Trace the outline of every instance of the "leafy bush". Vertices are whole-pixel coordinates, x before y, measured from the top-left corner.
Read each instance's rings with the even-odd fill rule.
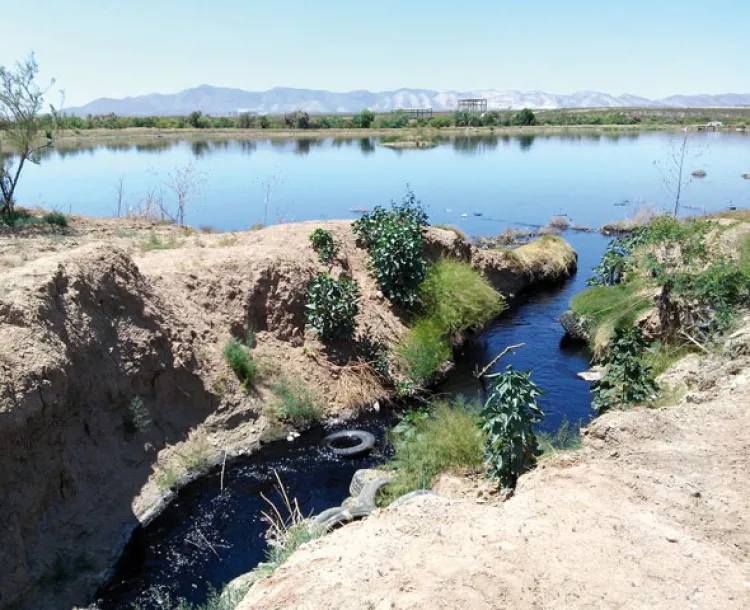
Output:
[[[580,430],[583,423],[579,420],[574,426],[566,419],[563,420],[557,430],[552,434],[541,432],[537,435],[539,448],[543,454],[553,453],[557,451],[563,451],[580,449],[582,445],[581,441]]]
[[[324,410],[317,395],[297,380],[293,385],[286,377],[281,377],[277,383],[270,389],[276,398],[276,403],[274,407],[274,415],[280,421],[301,427],[306,427],[317,421],[322,417]]]
[[[125,415],[124,422],[126,432],[130,434],[135,434],[146,430],[152,425],[152,420],[143,400],[140,396],[134,396],[129,404],[127,414]]]
[[[517,126],[528,126],[536,124],[536,117],[533,111],[525,107],[524,109],[514,114],[511,120],[512,125]]]
[[[659,391],[651,370],[645,362],[644,356],[647,345],[639,327],[627,327],[616,330],[608,352],[605,373],[601,379],[592,385],[593,399],[592,406],[601,413],[614,408],[623,408],[631,404],[644,402],[654,397]]]
[[[423,318],[418,320],[410,330],[408,335],[403,344],[399,346],[398,352],[410,380],[418,387],[422,387],[428,383],[451,356],[452,350],[450,341],[444,333],[442,328],[435,322],[428,318]]]
[[[42,221],[46,224],[53,225],[60,227],[67,227],[68,223],[68,220],[66,216],[60,212],[55,211],[44,214],[42,217]]]
[[[489,383],[488,396],[480,415],[482,429],[487,438],[484,459],[490,477],[499,479],[500,485],[504,488],[514,488],[521,473],[535,464],[539,451],[533,425],[543,419],[544,415],[537,405],[537,397],[543,393],[530,378],[531,371],[521,372],[515,370],[509,365],[504,373],[485,376]]]
[[[491,284],[467,263],[456,259],[442,259],[429,267],[426,277],[420,287],[419,295],[426,316],[438,325],[443,336],[451,336],[471,328],[478,328],[497,316],[505,307],[503,297],[489,285]]]
[[[441,401],[434,404],[429,412],[424,411],[405,416],[404,421],[392,430],[390,437],[395,455],[388,465],[396,470],[396,474],[386,487],[379,503],[386,504],[413,490],[430,488],[438,475],[444,472],[467,469],[477,471],[481,468],[485,438],[479,427],[476,412],[478,407],[458,401],[451,403]]]
[[[453,122],[450,116],[437,116],[432,118],[429,122],[429,126],[436,128],[447,128],[452,126]]]
[[[626,273],[634,268],[635,264],[633,253],[636,248],[644,243],[646,237],[644,228],[637,228],[631,234],[618,237],[609,243],[599,265],[593,268],[594,276],[587,281],[588,286],[611,286],[622,282]]]
[[[345,339],[351,338],[355,327],[355,318],[359,310],[358,302],[359,288],[357,282],[348,276],[342,275],[338,280],[326,273],[317,275],[312,281],[308,290],[308,301],[306,307],[307,329],[317,333],[322,340]]]
[[[326,264],[330,264],[336,256],[338,249],[338,245],[336,244],[330,231],[325,230],[321,228],[317,228],[310,236],[310,241],[312,242],[313,248],[318,255],[320,261]]]
[[[367,109],[363,109],[359,114],[355,115],[352,119],[352,123],[354,127],[361,128],[370,128],[375,119],[375,113],[371,110]]]
[[[373,339],[368,335],[358,335],[355,340],[356,350],[360,358],[366,362],[379,374],[386,379],[390,379],[390,370],[387,345],[383,342],[377,339]]]
[[[57,211],[48,212],[40,216],[35,216],[26,210],[20,209],[14,209],[0,216],[0,223],[15,228],[20,228],[29,225],[36,225],[45,224],[52,225],[64,228],[68,226],[68,217]]]
[[[238,127],[242,129],[247,129],[255,127],[256,121],[256,117],[255,117],[249,113],[241,113],[238,118]]]
[[[255,379],[257,372],[257,367],[249,351],[249,347],[232,336],[225,346],[223,352],[223,357],[229,366],[246,389],[251,387]]]
[[[427,264],[424,254],[424,228],[428,218],[424,209],[411,190],[407,188],[407,192],[401,204],[392,202],[390,211],[378,206],[371,212],[353,223],[353,231],[360,241],[368,250],[370,254],[372,267],[379,285],[385,296],[396,303],[408,307],[412,306],[417,302],[419,286],[424,278]]]

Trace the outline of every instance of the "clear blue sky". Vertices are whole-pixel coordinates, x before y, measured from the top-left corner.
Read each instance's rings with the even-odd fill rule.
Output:
[[[254,90],[285,86],[343,91],[355,89],[384,90],[406,87],[464,90],[486,88],[529,90],[568,93],[583,89],[661,97],[675,93],[750,92],[750,0],[700,2],[693,0],[539,0],[531,2],[382,0],[378,2],[289,0],[262,3],[248,0],[201,2],[194,0],[24,0],[3,0],[0,63],[7,65],[35,50],[44,78],[54,77],[66,93],[66,105],[79,105],[98,97],[119,97],[156,92],[171,93],[203,83]]]

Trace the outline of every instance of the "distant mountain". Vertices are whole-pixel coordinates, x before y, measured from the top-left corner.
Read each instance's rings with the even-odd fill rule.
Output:
[[[594,91],[580,91],[570,95],[553,94],[540,91],[521,92],[514,90],[439,91],[420,89],[402,89],[377,93],[361,90],[339,93],[322,90],[300,89],[278,87],[263,92],[254,92],[237,89],[202,85],[173,94],[152,94],[120,99],[100,98],[81,107],[65,109],[67,113],[81,116],[112,113],[122,116],[140,116],[157,115],[166,116],[185,115],[195,110],[212,115],[225,115],[244,111],[263,114],[278,114],[301,110],[311,113],[352,113],[367,108],[379,111],[410,107],[430,107],[436,110],[451,110],[456,108],[457,99],[471,97],[486,98],[491,109],[520,109],[526,107],[534,109],[632,107],[725,107],[750,106],[750,94],[690,95],[674,95],[657,101],[628,94],[616,96]]]

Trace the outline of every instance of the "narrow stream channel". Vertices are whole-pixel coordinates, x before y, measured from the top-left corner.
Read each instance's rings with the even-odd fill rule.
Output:
[[[379,441],[374,451],[364,458],[340,459],[321,447],[320,441],[331,429],[316,428],[294,442],[280,441],[268,445],[255,455],[237,459],[230,464],[225,475],[225,489],[221,492],[218,468],[180,491],[177,499],[147,527],[136,530],[111,580],[96,595],[102,610],[153,610],[172,606],[180,599],[202,604],[211,589],[219,590],[234,578],[253,569],[264,557],[266,549],[261,511],[268,508],[260,493],[275,500],[273,470],[278,471],[289,493],[297,498],[304,514],[315,514],[341,503],[346,497],[353,472],[382,463],[389,457],[383,433],[396,419],[389,411],[350,422],[347,426],[373,431]],[[589,356],[584,347],[566,344],[558,318],[566,309],[572,296],[585,288],[587,278],[603,252],[607,239],[597,234],[572,234],[565,236],[579,254],[579,273],[562,285],[543,288],[521,298],[481,335],[467,344],[451,377],[439,389],[440,393],[477,395],[480,390],[471,372],[482,367],[509,344],[527,344],[495,365],[498,372],[510,363],[520,369],[533,369],[532,378],[546,392],[539,404],[547,416],[539,428],[553,433],[563,421],[586,424],[592,417],[589,384],[575,375],[588,368]]]

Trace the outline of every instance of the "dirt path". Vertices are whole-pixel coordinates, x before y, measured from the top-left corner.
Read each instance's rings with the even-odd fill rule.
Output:
[[[522,479],[515,496],[505,503],[493,505],[435,496],[418,498],[399,508],[387,510],[303,547],[269,579],[256,585],[240,606],[241,610],[367,608],[371,609],[444,608],[480,609],[499,608],[576,608],[745,609],[750,607],[750,377],[746,359],[715,370],[714,381],[700,380],[680,405],[659,410],[640,409],[604,415],[588,429],[583,450],[546,459],[540,468]]]

